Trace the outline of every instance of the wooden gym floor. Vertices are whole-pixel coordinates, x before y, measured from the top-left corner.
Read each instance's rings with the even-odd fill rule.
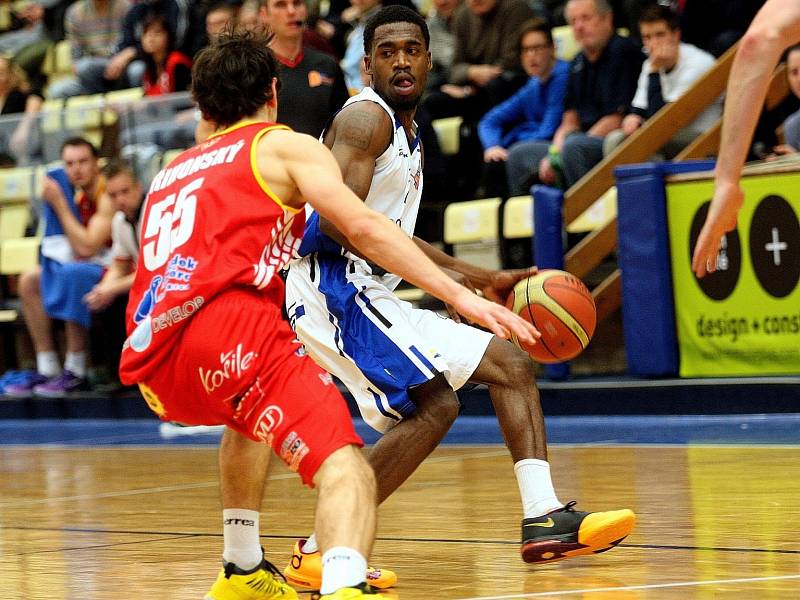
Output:
[[[402,488],[380,508],[378,537],[370,563],[394,568],[401,578],[397,587],[381,596],[406,600],[556,598],[632,600],[650,598],[777,599],[800,598],[800,414],[765,417],[654,417],[652,422],[621,417],[592,419],[594,430],[579,418],[548,421],[551,439],[581,438],[551,446],[551,460],[560,500],[578,499],[580,507],[598,510],[630,506],[639,516],[638,526],[620,547],[603,554],[533,568],[519,560],[519,499],[509,457],[503,445],[448,445],[437,450]],[[222,544],[216,470],[215,435],[161,440],[156,422],[52,421],[0,421],[0,579],[4,598],[32,600],[201,599],[217,573]],[[295,538],[309,534],[315,494],[300,486],[298,478],[273,459],[261,520],[268,559],[283,568]],[[689,419],[689,428],[663,444],[661,435],[681,419]],[[632,430],[639,432],[639,441],[620,443]],[[772,427],[781,434],[771,438],[767,431]]]

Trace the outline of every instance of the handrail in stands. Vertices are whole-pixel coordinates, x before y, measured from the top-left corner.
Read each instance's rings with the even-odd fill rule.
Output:
[[[564,227],[573,222],[604,193],[614,184],[613,169],[619,165],[644,161],[657,151],[677,132],[691,122],[724,91],[736,49],[735,45],[721,57],[713,68],[697,81],[677,100],[665,106],[565,193],[563,211]],[[582,241],[566,253],[564,260],[565,269],[580,277],[587,275],[617,248],[617,226],[616,219],[586,236]],[[593,291],[598,309],[598,321],[613,313],[621,304],[620,272],[618,268],[602,281]],[[675,160],[705,157],[718,152],[721,130],[721,120],[677,154]],[[765,106],[772,108],[785,98],[788,92],[784,65],[780,65],[773,74]]]

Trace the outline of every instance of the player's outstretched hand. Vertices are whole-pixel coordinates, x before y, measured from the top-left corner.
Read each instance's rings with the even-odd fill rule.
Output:
[[[483,295],[488,299],[503,305],[516,284],[516,283],[523,279],[536,275],[538,272],[538,267],[531,267],[527,269],[497,270],[492,273],[490,284],[482,288]]]
[[[535,343],[541,336],[540,332],[531,324],[501,305],[478,296],[465,288],[455,299],[452,303],[457,312],[468,320],[482,325],[502,339],[509,339],[513,333],[520,341],[530,345]]]
[[[718,253],[720,246],[721,239],[726,232],[733,230],[736,226],[738,213],[743,203],[744,195],[741,187],[737,184],[722,184],[718,183],[715,189],[715,193],[710,205],[707,217],[699,236],[693,253],[692,268],[697,277],[702,277],[709,273],[716,271]]]

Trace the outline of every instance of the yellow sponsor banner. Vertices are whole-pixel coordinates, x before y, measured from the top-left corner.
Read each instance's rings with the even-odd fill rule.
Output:
[[[800,172],[744,177],[742,182],[746,200],[740,214],[737,229],[723,237],[717,260],[717,272],[698,281],[691,270],[691,253],[705,218],[713,191],[712,180],[676,182],[667,184],[667,210],[677,334],[680,356],[680,375],[686,377],[709,376],[800,374],[800,206]]]

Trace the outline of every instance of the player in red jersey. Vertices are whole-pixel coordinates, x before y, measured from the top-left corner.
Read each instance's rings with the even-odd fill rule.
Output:
[[[268,444],[307,484],[319,487],[316,526],[324,558],[323,583],[330,592],[323,599],[354,599],[371,596],[365,581],[366,561],[375,533],[375,486],[373,473],[357,449],[362,443],[355,433],[345,403],[328,375],[302,354],[287,323],[282,320],[283,284],[276,272],[292,258],[302,236],[306,201],[344,233],[358,250],[382,266],[456,307],[459,313],[506,338],[511,332],[532,343],[536,330],[503,307],[480,298],[445,275],[390,220],[366,207],[343,183],[338,166],[328,150],[314,139],[273,123],[277,111],[276,90],[277,65],[262,35],[246,33],[223,36],[197,56],[193,70],[193,93],[205,120],[216,130],[208,140],[181,154],[152,181],[142,219],[141,251],[128,310],[128,338],[123,348],[120,372],[123,383],[138,383],[151,409],[162,418],[189,424],[226,424],[222,445],[241,436]],[[259,496],[243,507],[237,502],[236,514],[225,514],[226,540],[223,568],[206,598],[212,600],[297,598],[295,591],[274,577],[278,571],[260,555],[248,555],[250,535],[258,536]],[[244,483],[248,472],[226,473],[222,475]]]

